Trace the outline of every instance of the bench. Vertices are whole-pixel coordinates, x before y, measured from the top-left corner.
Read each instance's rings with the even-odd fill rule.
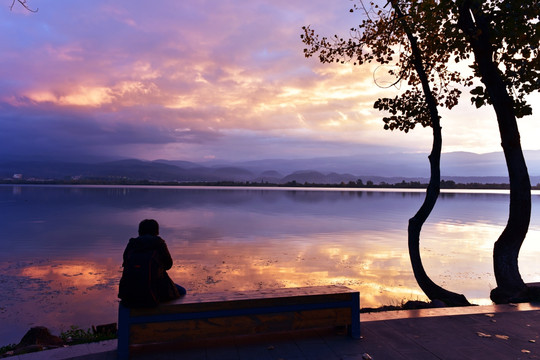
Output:
[[[170,342],[182,342],[223,336],[260,334],[280,331],[348,326],[350,335],[354,338],[360,338],[359,292],[343,286],[313,286],[315,287],[285,288],[253,291],[192,294],[188,294],[174,301],[161,304],[154,308],[127,308],[120,303],[118,325],[118,358],[122,360],[129,358],[130,346]]]

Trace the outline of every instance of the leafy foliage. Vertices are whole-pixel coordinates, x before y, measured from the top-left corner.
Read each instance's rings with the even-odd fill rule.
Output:
[[[309,26],[303,26],[302,40],[306,47],[303,52],[307,58],[317,55],[321,63],[351,63],[358,65],[376,62],[389,69],[387,74],[394,77],[393,86],[406,81],[406,90],[395,97],[378,99],[373,106],[377,109],[391,114],[383,118],[385,129],[396,129],[407,132],[419,124],[425,127],[431,124],[421,83],[413,63],[411,45],[406,36],[404,25],[411,29],[424,60],[423,66],[428,76],[437,105],[450,109],[457,105],[463,87],[473,87],[473,78],[479,78],[478,65],[472,58],[470,45],[458,26],[460,6],[463,0],[450,1],[422,0],[401,1],[390,0],[385,2],[370,1],[367,5],[362,1],[354,5],[350,12],[360,11],[364,17],[357,28],[350,28],[350,39],[345,39],[336,35],[329,38],[320,36]],[[529,1],[495,0],[472,0],[487,16],[492,32],[490,42],[493,46],[493,61],[498,64],[514,103],[514,113],[518,118],[532,113],[531,107],[526,101],[526,96],[540,87],[540,58],[539,54],[540,32],[539,22],[540,8],[538,0]],[[490,96],[482,84],[471,89],[471,101],[477,108],[491,103]],[[467,64],[472,70],[473,74],[464,74],[456,67],[456,63]]]
[[[363,2],[354,5],[350,12],[361,11],[365,17],[357,28],[350,28],[351,38],[346,40],[336,35],[332,38],[320,37],[308,26],[303,27],[302,40],[307,47],[303,50],[306,57],[317,55],[322,63],[339,62],[351,62],[356,65],[376,62],[389,68],[388,74],[395,77],[394,85],[406,81],[406,90],[393,98],[380,98],[373,104],[376,109],[391,113],[383,118],[385,129],[392,130],[396,129],[407,132],[419,124],[425,127],[432,125],[422,85],[414,64],[411,44],[406,35],[405,28],[410,29],[424,60],[423,67],[428,77],[429,84],[433,84],[431,91],[438,105],[451,109],[456,105],[461,94],[458,84],[468,86],[472,84],[472,75],[463,76],[459,70],[446,66],[452,57],[459,61],[470,57],[467,53],[449,52],[448,49],[464,48],[465,44],[459,43],[455,34],[458,30],[444,21],[449,11],[449,2],[425,1],[391,1],[382,6],[375,2],[370,2],[367,8]]]
[[[478,24],[476,31],[476,37],[483,36],[482,28],[489,29],[488,40],[492,46],[489,50],[494,63],[498,64],[498,67],[514,105],[514,113],[517,118],[532,114],[532,109],[526,100],[526,96],[540,88],[540,29],[539,25],[540,17],[540,4],[538,0],[526,1],[498,0],[474,0],[470,1],[461,0],[456,2],[459,6],[467,6],[472,12]],[[488,92],[484,86],[478,86],[471,90],[471,101],[477,107],[492,103]],[[452,10],[450,22],[452,25],[458,22],[452,19],[459,19],[459,12],[455,6]],[[475,62],[472,67],[476,76],[480,77],[479,64]],[[481,12],[481,17],[475,17]],[[469,48],[464,50],[470,52]]]

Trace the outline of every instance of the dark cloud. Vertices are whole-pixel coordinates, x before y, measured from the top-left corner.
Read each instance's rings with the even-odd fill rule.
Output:
[[[49,107],[44,107],[40,112],[38,107],[18,108],[7,104],[0,104],[0,123],[2,127],[0,134],[0,154],[3,158],[18,157],[59,157],[73,159],[95,155],[118,156],[116,150],[131,145],[163,145],[179,143],[189,143],[204,144],[212,141],[221,136],[215,131],[190,129],[186,128],[180,129],[169,126],[164,126],[158,122],[119,121],[108,117],[94,117],[79,111],[67,111],[63,109],[54,110]]]

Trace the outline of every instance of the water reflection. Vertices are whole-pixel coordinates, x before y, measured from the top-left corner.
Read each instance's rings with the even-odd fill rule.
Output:
[[[18,342],[29,326],[44,325],[58,332],[74,324],[84,327],[115,321],[117,309],[116,293],[121,270],[121,255],[129,237],[135,236],[137,223],[144,218],[157,218],[161,225],[161,231],[175,260],[171,276],[190,291],[199,292],[332,284],[342,284],[360,290],[362,307],[399,303],[404,299],[425,299],[412,276],[407,250],[406,231],[408,218],[414,214],[423,200],[423,192],[318,191],[261,189],[195,189],[161,188],[0,186],[0,206],[3,216],[1,225],[7,235],[2,238],[2,247],[9,250],[0,253],[0,343]],[[496,285],[492,275],[491,250],[506,221],[508,202],[507,194],[466,194],[443,194],[422,233],[422,251],[426,268],[435,281],[465,295],[476,304],[488,302],[489,290]],[[540,226],[534,213],[538,199],[533,197],[533,223],[520,257],[520,268],[525,281],[537,281],[540,275],[535,265],[540,249],[531,239],[539,239]]]

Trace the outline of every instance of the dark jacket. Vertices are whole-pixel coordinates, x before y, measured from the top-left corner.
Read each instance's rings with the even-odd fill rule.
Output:
[[[152,287],[155,290],[158,302],[162,302],[178,298],[180,295],[176,286],[169,277],[166,271],[172,267],[173,261],[165,242],[161,237],[150,235],[143,235],[136,238],[130,238],[123,255],[123,262],[122,266],[125,267],[127,261],[132,253],[137,252],[146,252],[150,253],[156,250],[159,265],[156,276],[151,279],[155,282]],[[130,294],[134,293],[121,288],[132,285],[124,285],[128,282],[123,282],[121,278],[120,285],[120,294]],[[138,299],[126,299],[121,296],[123,303],[128,304],[132,301],[136,303]]]
[[[136,238],[131,238],[128,243],[125,250],[123,255],[123,259],[124,263],[121,265],[123,266],[130,252],[135,251],[150,251],[157,250],[164,270],[168,270],[173,266],[173,261],[165,242],[161,237],[152,235],[143,235]]]

